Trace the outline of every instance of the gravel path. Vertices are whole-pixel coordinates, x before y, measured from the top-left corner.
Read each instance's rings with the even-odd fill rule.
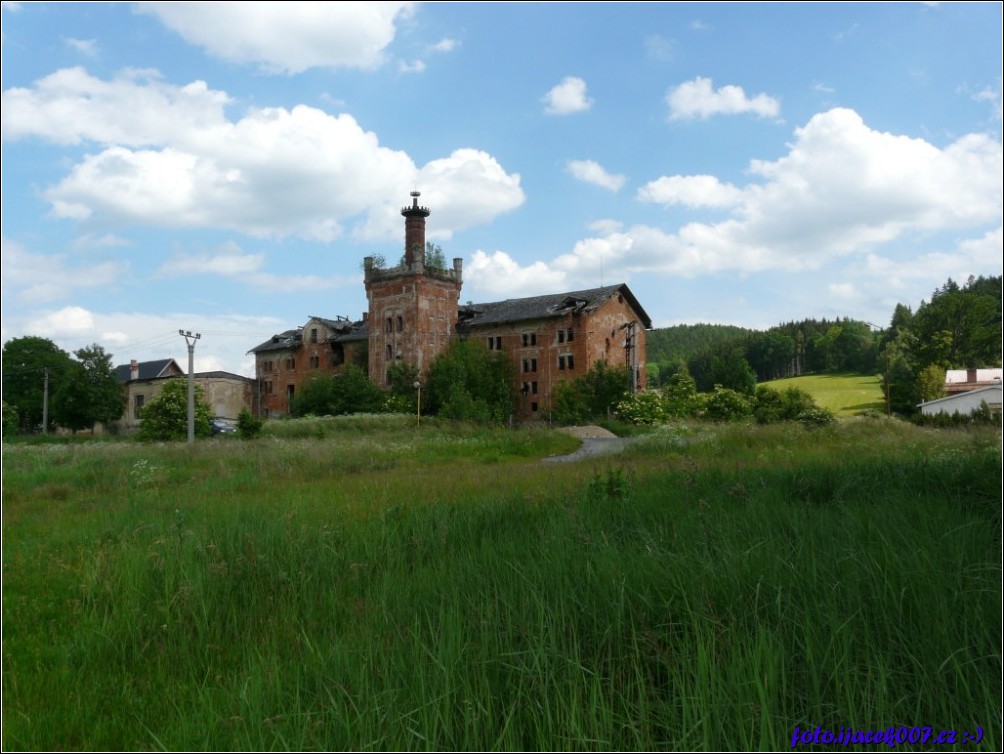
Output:
[[[609,431],[597,426],[586,426],[584,427],[568,427],[560,430],[580,439],[584,442],[581,447],[568,455],[545,457],[542,462],[549,463],[573,462],[589,457],[618,452],[626,446],[631,439],[618,437]]]

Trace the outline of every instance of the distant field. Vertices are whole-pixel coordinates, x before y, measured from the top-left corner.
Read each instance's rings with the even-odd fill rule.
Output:
[[[860,414],[870,409],[885,412],[885,404],[880,375],[840,374],[822,374],[783,379],[763,383],[777,390],[783,390],[790,387],[798,388],[813,396],[819,406],[830,410],[839,416],[852,416]]]

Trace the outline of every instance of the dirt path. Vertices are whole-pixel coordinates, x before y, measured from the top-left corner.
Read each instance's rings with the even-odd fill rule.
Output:
[[[598,426],[587,426],[583,427],[569,427],[559,430],[581,439],[583,443],[581,447],[572,453],[565,455],[544,458],[542,462],[549,463],[574,462],[588,457],[619,452],[629,443],[630,438],[621,438]]]

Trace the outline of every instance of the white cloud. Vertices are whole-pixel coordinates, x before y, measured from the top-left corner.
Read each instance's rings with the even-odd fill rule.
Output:
[[[95,331],[95,321],[94,316],[90,311],[78,306],[70,306],[58,310],[52,311],[38,317],[31,322],[28,331],[36,334],[40,337],[57,338],[71,338],[87,334]],[[74,350],[83,346],[77,346]]]
[[[653,34],[646,37],[644,42],[648,58],[652,60],[663,61],[669,61],[673,59],[674,53],[674,42],[658,34]]]
[[[252,254],[244,253],[236,243],[228,242],[211,253],[199,254],[176,253],[162,265],[157,274],[170,277],[185,275],[214,274],[229,277],[237,277],[256,272],[264,265],[265,257],[264,253]]]
[[[457,40],[445,38],[435,44],[430,48],[432,51],[445,53],[453,51],[460,44]]]
[[[623,223],[619,221],[611,219],[599,219],[588,224],[588,229],[596,233],[603,235],[619,232],[623,227]]]
[[[349,114],[333,115],[309,106],[251,109],[238,120],[227,120],[224,109],[230,98],[198,81],[181,88],[163,83],[154,72],[131,72],[106,83],[77,68],[55,72],[30,88],[3,91],[3,135],[9,139],[37,136],[67,145],[92,140],[108,147],[86,155],[63,179],[43,192],[56,217],[110,226],[143,225],[176,228],[220,228],[262,237],[296,236],[328,242],[340,236],[346,221],[359,222],[356,233],[368,238],[397,237],[399,229],[387,197],[399,196],[402,186],[418,186],[443,199],[436,206],[449,207],[436,227],[445,238],[459,228],[485,222],[524,202],[518,175],[508,175],[492,156],[467,148],[418,168],[406,153],[381,146],[376,135],[363,129]]]
[[[507,174],[495,158],[480,150],[465,148],[456,150],[448,157],[431,161],[405,178],[397,184],[415,186],[421,191],[420,204],[431,207],[435,215],[435,222],[430,224],[428,236],[431,240],[449,240],[456,231],[487,223],[499,215],[521,206],[525,199],[520,183],[520,174]],[[366,239],[387,238],[400,238],[400,203],[386,200],[396,192],[388,192],[381,200],[383,206],[370,212],[368,223],[359,230],[359,236]]]
[[[65,351],[71,352],[96,342],[104,346],[113,356],[114,364],[128,363],[132,358],[141,361],[175,358],[184,370],[187,366],[187,345],[178,333],[179,328],[202,334],[195,351],[195,371],[223,370],[252,377],[254,373],[254,359],[247,355],[248,348],[262,342],[274,333],[290,328],[290,324],[273,317],[230,314],[208,315],[201,313],[164,311],[153,314],[122,312],[99,313],[79,306],[69,306],[58,309],[16,313],[15,317],[4,317],[3,336],[5,340],[26,335],[49,338]]]
[[[727,85],[714,91],[711,79],[699,77],[671,89],[667,95],[666,100],[670,109],[670,120],[706,118],[719,114],[730,114],[753,113],[761,117],[776,117],[780,111],[780,106],[777,100],[762,93],[750,99],[740,86]]]
[[[637,193],[640,201],[662,204],[669,206],[678,204],[690,207],[726,207],[733,206],[741,201],[743,192],[730,184],[723,183],[713,176],[705,175],[695,176],[664,176],[641,187]]]
[[[750,172],[764,181],[737,188],[707,176],[669,176],[647,185],[647,200],[729,208],[730,216],[718,223],[691,222],[672,231],[639,224],[623,230],[602,228],[598,237],[584,239],[549,265],[577,285],[597,279],[601,259],[606,270],[617,270],[619,275],[660,273],[688,277],[730,270],[742,272],[814,270],[844,257],[861,259],[881,248],[894,250],[902,239],[913,243],[920,234],[978,230],[992,223],[997,229],[940,257],[941,251],[908,266],[927,265],[958,274],[958,266],[977,272],[1001,268],[1002,149],[1000,143],[986,135],[970,134],[941,149],[923,140],[870,130],[853,110],[837,109],[814,116],[804,127],[797,129],[788,154],[773,162],[753,161]]]
[[[620,190],[626,181],[626,177],[618,174],[610,174],[599,164],[591,160],[572,160],[567,163],[567,168],[570,174],[577,179],[615,192]]]
[[[403,73],[423,73],[426,69],[426,64],[420,59],[410,63],[403,60],[399,62],[398,67],[399,71]]]
[[[97,43],[95,39],[89,39],[85,40],[72,38],[68,38],[64,40],[70,47],[87,56],[92,57],[96,56],[98,53]]]
[[[94,235],[96,234],[84,234],[73,241],[72,246],[74,250],[83,250],[99,248],[125,247],[132,245],[129,241],[123,238],[110,234]]]
[[[539,262],[523,267],[505,252],[497,251],[489,254],[481,250],[476,250],[464,268],[465,298],[469,294],[471,299],[481,301],[538,295],[542,295],[567,288],[566,278],[563,272],[549,268],[545,263]]]
[[[395,23],[411,14],[414,4],[405,2],[357,3],[333,2],[287,2],[281,3],[226,3],[204,2],[178,3],[142,3],[137,6],[138,12],[152,14],[191,44],[200,46],[213,56],[237,63],[258,63],[267,72],[295,74],[311,68],[375,68],[383,62],[386,48],[392,43],[396,32]]]
[[[2,246],[2,284],[4,297],[14,296],[21,304],[36,304],[52,302],[67,298],[76,290],[102,287],[114,284],[129,271],[129,263],[122,261],[82,262],[74,264],[63,254],[40,254],[29,251],[20,244],[4,237],[0,242]]]
[[[89,75],[83,68],[75,67],[57,71],[37,81],[32,88],[9,88],[0,95],[2,106],[2,138],[7,139],[38,137],[62,144],[78,144],[85,141],[131,146],[171,143],[197,143],[215,135],[227,126],[223,107],[231,101],[225,93],[209,89],[204,81],[196,81],[181,87],[164,83],[156,71],[129,69],[109,82]]]
[[[593,103],[586,95],[586,83],[583,79],[569,76],[563,79],[561,83],[552,88],[542,99],[545,104],[545,113],[555,115],[564,115],[589,110]]]

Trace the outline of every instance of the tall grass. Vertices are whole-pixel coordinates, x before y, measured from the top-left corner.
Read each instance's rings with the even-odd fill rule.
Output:
[[[899,724],[985,731],[981,751],[1001,745],[1001,460],[998,434],[929,432],[897,423],[861,421],[811,433],[798,427],[682,427],[638,440],[621,456],[558,466],[535,461],[568,441],[546,432],[525,434],[453,428],[384,428],[355,436],[181,445],[4,449],[3,747],[22,749],[326,749],[518,750],[788,749],[794,728],[883,728]]]

